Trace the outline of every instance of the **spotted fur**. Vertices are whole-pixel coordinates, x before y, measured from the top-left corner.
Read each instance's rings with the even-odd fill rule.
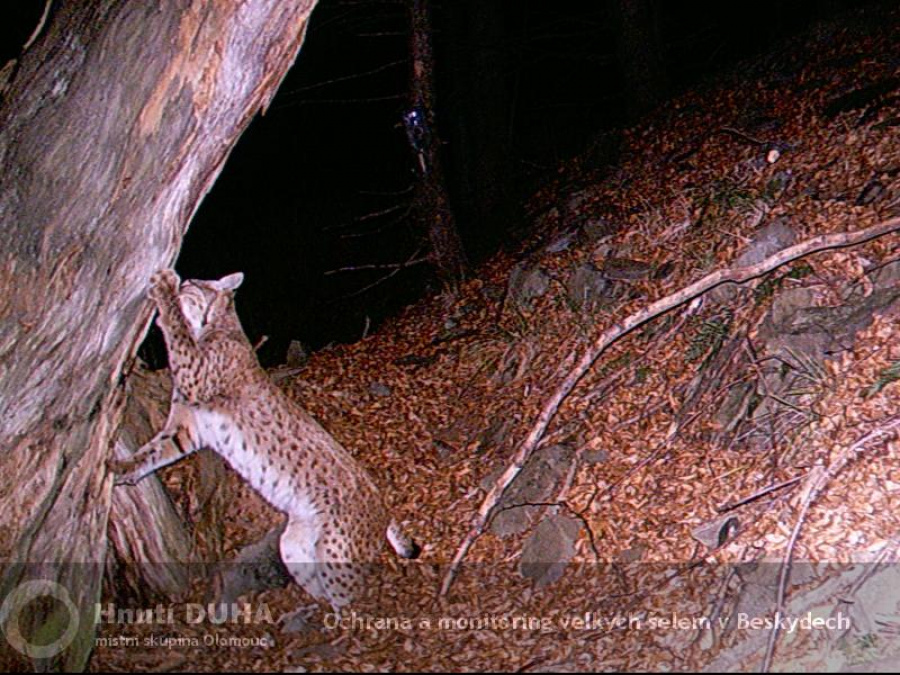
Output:
[[[281,556],[297,583],[315,598],[329,603],[336,611],[354,600],[365,585],[368,564],[377,561],[386,537],[400,556],[414,557],[415,546],[390,517],[378,488],[360,464],[319,424],[272,383],[261,367],[235,313],[233,296],[244,277],[239,273],[213,281],[188,280],[182,284],[173,270],[162,270],[152,277],[150,295],[159,310],[158,321],[166,341],[174,383],[170,413],[164,429],[127,461],[112,463],[119,483],[134,483],[150,473],[206,446],[216,451],[273,506],[287,514],[289,520],[280,540]]]

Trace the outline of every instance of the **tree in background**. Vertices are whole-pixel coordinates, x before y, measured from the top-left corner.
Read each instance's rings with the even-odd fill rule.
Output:
[[[658,0],[614,0],[614,13],[617,30],[617,55],[622,76],[629,118],[636,118],[652,109],[666,93],[666,81],[662,57],[662,41],[660,21],[660,9]]]
[[[512,45],[508,35],[506,7],[501,3],[472,0],[460,0],[448,14],[447,56],[449,63],[444,67],[452,94],[451,109],[444,121],[451,130],[453,166],[451,183],[456,186],[455,205],[464,230],[478,235],[466,238],[470,245],[478,245],[484,250],[490,250],[509,228],[514,183],[518,168],[514,160],[512,137],[513,119],[512,101],[514,50],[523,50],[522,44]]]
[[[418,178],[414,188],[413,213],[424,221],[431,249],[431,258],[444,285],[453,289],[465,276],[467,261],[448,194],[441,155],[441,145],[436,123],[435,100],[435,70],[430,9],[428,0],[409,0],[411,20],[411,59],[410,104],[403,118],[409,142],[416,155]]]

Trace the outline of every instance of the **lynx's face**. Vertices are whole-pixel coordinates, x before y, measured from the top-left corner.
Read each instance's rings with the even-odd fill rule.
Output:
[[[243,279],[243,274],[237,273],[213,281],[195,280],[188,280],[183,282],[179,290],[178,298],[183,314],[189,325],[194,338],[198,339],[210,326],[215,325],[220,318],[222,313],[230,308],[234,291],[241,283]]]

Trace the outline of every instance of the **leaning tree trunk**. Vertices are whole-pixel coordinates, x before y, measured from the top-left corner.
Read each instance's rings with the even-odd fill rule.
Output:
[[[124,405],[120,376],[145,333],[152,311],[145,297],[149,274],[173,263],[192,214],[217,177],[233,145],[257,111],[265,109],[299,50],[314,0],[222,0],[214,3],[184,0],[74,0],[57,4],[44,33],[22,56],[0,106],[0,420],[0,597],[6,640],[0,636],[0,666],[22,667],[21,650],[43,668],[82,669],[89,654],[94,631],[93,616],[102,577],[112,485],[104,466]],[[16,603],[48,585],[25,584],[37,576],[59,583],[55,597],[68,596],[72,602],[33,602],[21,613]],[[59,636],[72,643],[59,654],[53,653]],[[28,650],[28,636],[48,649]]]

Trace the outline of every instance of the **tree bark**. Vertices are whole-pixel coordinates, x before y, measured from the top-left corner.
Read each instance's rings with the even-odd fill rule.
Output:
[[[74,618],[59,601],[43,612],[30,603],[27,624],[5,604],[0,614],[5,626],[16,617],[25,636],[40,633],[45,646],[75,621],[76,631],[69,646],[58,654],[29,653],[41,668],[81,670],[89,656],[105,556],[112,483],[103,466],[121,418],[124,396],[119,378],[147,329],[152,310],[144,295],[150,273],[173,264],[191,216],[217,176],[238,137],[259,109],[264,111],[299,50],[315,0],[148,1],[74,0],[57,4],[44,33],[19,60],[0,107],[0,260],[0,527],[0,599],[6,599],[27,580],[40,576],[60,584],[78,611]],[[22,667],[22,656],[8,632],[0,641],[0,666]]]
[[[143,481],[132,489],[113,490],[109,521],[106,583],[115,590],[115,596],[137,597],[146,607],[163,600],[176,600],[188,590],[190,579],[188,563],[194,558],[191,536],[184,519],[177,511],[159,479]],[[137,368],[125,379],[126,401],[122,423],[116,435],[114,450],[116,459],[126,460],[163,427],[171,394],[171,374],[167,371],[152,372]]]

